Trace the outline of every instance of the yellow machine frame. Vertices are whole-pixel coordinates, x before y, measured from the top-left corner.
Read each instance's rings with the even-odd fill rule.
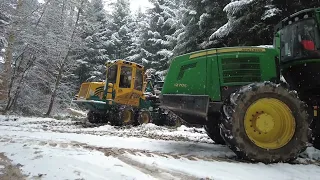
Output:
[[[106,64],[107,68],[107,69],[111,66],[116,64],[118,65],[116,83],[113,85],[111,85],[116,95],[113,101],[119,104],[124,104],[134,106],[139,106],[140,100],[140,98],[145,99],[143,92],[143,87],[141,91],[135,89],[134,84],[135,84],[136,74],[137,70],[141,70],[142,74],[142,84],[145,80],[145,79],[143,75],[144,73],[144,67],[141,66],[135,63],[130,62],[122,60],[117,60],[117,61],[113,63],[111,62],[110,64],[110,62]],[[119,86],[120,80],[120,76],[122,67],[128,67],[132,68],[132,75],[130,88],[120,88]]]
[[[90,100],[91,96],[95,95],[100,98],[98,99],[102,101],[105,94],[104,88],[108,88],[108,92],[105,97],[109,104],[113,104],[114,102],[120,104],[133,106],[138,107],[140,103],[140,99],[145,99],[144,93],[146,86],[145,78],[144,73],[144,67],[134,63],[122,60],[115,60],[117,61],[107,62],[106,65],[107,72],[106,73],[106,80],[108,75],[108,70],[110,66],[117,65],[117,75],[116,80],[114,84],[108,82],[108,87],[105,87],[107,82],[88,82],[82,83],[80,90],[77,96],[77,100]],[[119,83],[120,85],[120,81],[121,69],[124,67],[128,67],[132,68],[132,75],[130,88],[120,88]],[[135,83],[137,70],[141,70],[142,74],[142,90],[135,90]],[[112,94],[114,93],[114,99]]]

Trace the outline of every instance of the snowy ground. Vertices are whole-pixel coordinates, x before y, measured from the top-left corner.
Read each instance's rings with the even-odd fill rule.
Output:
[[[214,144],[207,136],[202,128],[193,128],[181,127],[173,129],[155,126],[151,124],[137,127],[125,128],[115,128],[107,125],[98,127],[90,127],[81,123],[69,120],[59,120],[39,118],[20,118],[0,116],[0,179],[44,179],[76,179],[81,180],[114,179],[192,179],[237,180],[266,179],[296,180],[305,179],[315,180],[320,178],[320,151],[310,148],[293,164],[280,164],[265,165],[260,163],[254,164],[236,161],[234,154],[225,146]]]
[[[129,128],[121,127],[114,127],[109,125],[105,125],[93,127],[93,125],[84,123],[77,121],[65,120],[53,121],[53,119],[47,118],[26,118],[12,117],[8,118],[0,115],[1,125],[0,129],[7,128],[2,126],[9,126],[15,130],[20,131],[46,131],[66,133],[89,134],[103,136],[109,135],[113,136],[124,137],[145,137],[155,139],[168,140],[191,141],[196,142],[211,143],[213,142],[206,134],[203,128],[188,128],[184,126],[179,127],[174,129],[153,125],[155,124],[148,124],[136,127]]]

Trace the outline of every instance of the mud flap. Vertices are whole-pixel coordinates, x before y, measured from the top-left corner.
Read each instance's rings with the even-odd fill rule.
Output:
[[[167,109],[171,111],[182,118],[184,120],[191,124],[204,124],[206,123],[209,104],[209,96],[203,95],[181,95],[163,94],[165,95],[160,95],[160,108],[165,109]]]

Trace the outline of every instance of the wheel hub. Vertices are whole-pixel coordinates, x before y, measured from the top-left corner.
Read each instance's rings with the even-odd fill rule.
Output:
[[[147,124],[145,123],[149,123],[149,118],[147,114],[144,114],[142,115],[143,123]]]
[[[124,112],[124,116],[123,119],[125,120],[122,120],[126,123],[130,122],[131,118],[131,112],[127,110]]]
[[[278,149],[284,146],[292,139],[295,132],[295,119],[289,107],[283,102],[277,99],[273,98],[262,98],[250,105],[246,112],[244,119],[244,125],[247,136],[251,141],[259,147],[266,149]]]
[[[253,129],[254,127],[256,131],[260,133],[267,133],[271,131],[275,126],[274,118],[270,115],[266,113],[261,113],[252,121],[253,123]]]

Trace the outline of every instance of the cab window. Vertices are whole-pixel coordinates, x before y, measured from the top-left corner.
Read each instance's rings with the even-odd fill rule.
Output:
[[[107,77],[108,83],[114,83],[116,82],[117,74],[117,67],[119,66],[115,65],[112,65],[112,66],[108,68],[108,73]]]
[[[285,62],[293,60],[300,60],[314,58],[319,58],[320,56],[319,30],[316,23],[314,19],[304,19],[306,20],[299,21],[287,26],[281,30],[281,61]]]
[[[130,88],[131,86],[132,73],[132,69],[131,67],[123,66],[121,68],[120,78],[119,87],[122,88]]]
[[[142,91],[143,83],[143,71],[139,69],[136,70],[135,84],[134,88],[137,90]]]

